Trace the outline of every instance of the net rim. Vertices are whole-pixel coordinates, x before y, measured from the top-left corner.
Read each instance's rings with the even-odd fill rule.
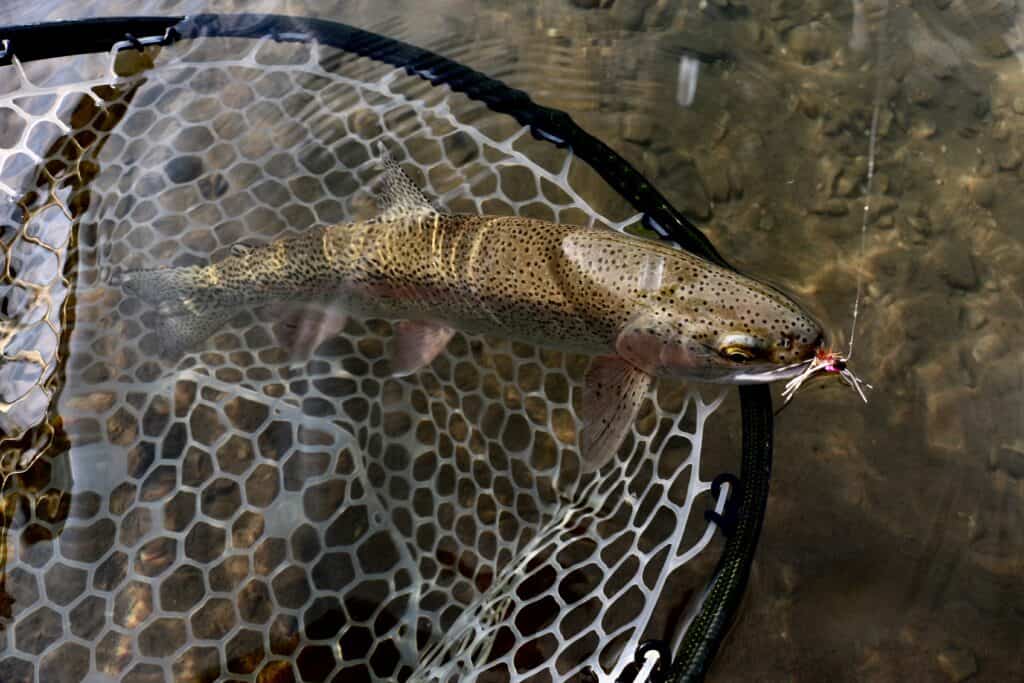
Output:
[[[642,213],[643,224],[665,240],[717,264],[731,268],[701,231],[678,211],[627,160],[576,124],[566,112],[534,103],[528,94],[426,49],[342,23],[316,18],[274,14],[200,14],[185,16],[106,17],[0,27],[0,66],[91,53],[169,45],[202,37],[269,38],[277,42],[316,42],[395,66],[434,85],[444,85],[520,122],[537,138],[569,149]],[[697,612],[686,626],[681,645],[669,666],[655,666],[656,680],[690,681],[703,679],[735,618],[747,584],[766,509],[773,452],[773,415],[770,389],[765,385],[739,386],[743,432],[739,490],[729,497],[725,514],[715,519],[727,534],[726,544]],[[638,668],[645,655],[638,649]]]

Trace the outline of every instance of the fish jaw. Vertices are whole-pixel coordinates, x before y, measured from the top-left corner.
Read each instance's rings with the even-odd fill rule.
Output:
[[[774,382],[791,380],[804,372],[807,366],[807,361],[782,366],[771,366],[759,368],[748,368],[731,371],[704,378],[703,381],[716,384],[745,385],[774,383]]]

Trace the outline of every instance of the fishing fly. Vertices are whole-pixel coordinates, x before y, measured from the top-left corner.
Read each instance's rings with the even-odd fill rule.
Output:
[[[823,348],[818,350],[814,358],[806,362],[807,366],[803,372],[787,382],[782,393],[785,403],[787,405],[805,382],[821,373],[837,374],[842,382],[854,389],[866,404],[867,399],[864,389],[871,389],[872,385],[866,383],[851,371],[848,366],[848,358],[835,351]]]

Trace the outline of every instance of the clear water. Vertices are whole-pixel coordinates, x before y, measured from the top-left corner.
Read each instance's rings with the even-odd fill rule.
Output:
[[[721,680],[1011,680],[1018,676],[1024,619],[1022,509],[1024,471],[1022,317],[1021,162],[1024,146],[1024,34],[1014,2],[941,1],[906,4],[845,0],[808,2],[640,1],[318,3],[148,2],[44,3],[15,1],[0,8],[0,23],[113,14],[164,14],[194,11],[274,11],[327,17],[378,30],[432,48],[528,91],[537,101],[569,111],[578,123],[632,161],[676,206],[698,221],[724,255],[750,273],[784,283],[829,323],[840,341],[847,333],[859,271],[865,284],[854,363],[874,388],[867,406],[833,383],[806,390],[778,419],[773,493],[748,601],[713,673]],[[865,196],[871,124],[878,103],[872,194]],[[868,207],[866,255],[858,253],[865,203]]]

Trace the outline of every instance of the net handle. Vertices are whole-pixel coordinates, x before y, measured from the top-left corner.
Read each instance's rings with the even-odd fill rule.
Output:
[[[318,42],[398,67],[437,86],[443,84],[528,127],[534,136],[570,150],[642,213],[644,224],[662,238],[719,265],[730,268],[705,235],[678,211],[629,163],[608,146],[579,127],[566,112],[536,104],[526,93],[426,49],[348,25],[320,19],[271,14],[199,14],[167,17],[112,17],[0,27],[0,65],[121,49],[141,49],[149,45],[167,45],[199,37],[271,38],[280,42]],[[766,510],[772,457],[772,405],[767,386],[740,386],[743,438],[737,523],[729,536],[701,608],[687,628],[680,651],[676,653],[668,678],[675,683],[702,680],[732,621],[744,593]]]

